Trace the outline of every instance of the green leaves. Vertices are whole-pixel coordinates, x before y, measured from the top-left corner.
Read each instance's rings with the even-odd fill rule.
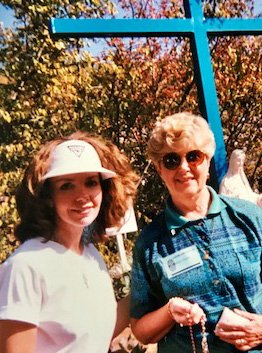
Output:
[[[50,35],[48,25],[51,17],[89,17],[94,18],[107,17],[115,11],[114,5],[108,0],[88,1],[22,1],[11,0],[2,2],[13,8],[17,20],[16,29],[3,32],[0,36],[0,73],[5,77],[5,84],[0,84],[1,178],[0,195],[5,201],[1,210],[2,229],[0,241],[5,253],[11,248],[6,246],[13,237],[13,231],[17,218],[13,201],[15,189],[30,158],[43,142],[61,134],[67,134],[78,129],[91,131],[109,138],[128,154],[135,169],[144,177],[139,187],[136,209],[139,228],[145,225],[162,207],[167,193],[153,167],[149,165],[145,153],[148,137],[156,118],[184,110],[199,112],[189,40],[180,38],[152,38],[104,39],[105,48],[96,58],[89,51],[85,41],[73,38],[54,40]],[[261,63],[261,37],[227,37],[210,39],[210,45],[228,155],[236,148],[247,148],[246,172],[254,189],[258,186],[258,180],[261,175],[257,166],[261,151],[260,127],[262,82]],[[183,17],[182,2],[172,1],[129,1],[121,0],[116,3],[120,14],[124,16],[142,18],[151,17]],[[207,1],[203,3],[207,17],[251,16],[252,1],[236,0]],[[116,259],[113,249],[106,259],[111,266]]]
[[[10,114],[6,111],[5,111],[2,109],[0,109],[0,120],[2,120],[2,119],[9,123],[10,123],[12,119],[11,118]]]

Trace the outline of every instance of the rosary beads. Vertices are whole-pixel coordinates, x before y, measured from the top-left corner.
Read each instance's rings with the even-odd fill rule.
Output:
[[[188,302],[182,298],[176,297],[174,298],[170,298],[168,302],[167,309],[169,315],[172,319],[176,321],[176,319],[174,316],[175,313],[173,312],[174,308],[174,306],[178,306],[181,309],[188,310],[188,309],[192,310],[192,308],[188,308],[189,302]],[[201,329],[201,333],[202,339],[201,338],[202,353],[209,353],[209,352],[206,329],[206,319],[205,315],[203,315],[200,320]],[[190,338],[192,347],[192,351],[193,353],[197,353],[192,324],[191,320],[187,322],[187,325],[185,325],[189,327]],[[186,316],[188,320],[190,317],[190,313],[188,312]],[[184,326],[181,322],[180,325],[182,327]],[[193,304],[196,305],[198,304]]]
[[[205,322],[205,318],[201,318],[200,322],[201,326],[201,332],[202,338],[201,342],[202,348],[202,353],[209,353],[209,351],[207,339],[206,329]],[[189,326],[191,343],[192,345],[192,349],[193,353],[197,353],[194,336],[193,334],[193,330],[192,326]]]

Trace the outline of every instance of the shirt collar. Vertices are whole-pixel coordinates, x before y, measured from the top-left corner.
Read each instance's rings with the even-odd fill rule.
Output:
[[[189,220],[178,213],[177,209],[173,205],[171,197],[166,201],[165,216],[165,218],[167,226],[169,230],[180,228],[187,223],[191,221]],[[208,215],[212,215],[219,214],[226,206],[221,200],[218,195],[212,187],[208,186],[207,186],[210,192],[212,199],[210,207],[208,211]]]

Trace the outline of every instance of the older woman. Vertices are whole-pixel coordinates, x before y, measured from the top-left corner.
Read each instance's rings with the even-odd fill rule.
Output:
[[[216,353],[247,351],[260,352],[259,346],[262,342],[262,288],[261,279],[262,213],[260,208],[250,202],[219,195],[207,184],[210,162],[215,150],[214,136],[204,118],[188,113],[180,113],[168,117],[156,123],[148,144],[148,153],[170,194],[166,202],[165,210],[158,216],[143,230],[135,245],[132,275],[131,302],[131,327],[137,339],[144,343],[158,342],[158,353],[166,353],[209,352]],[[223,317],[219,320],[223,311]]]

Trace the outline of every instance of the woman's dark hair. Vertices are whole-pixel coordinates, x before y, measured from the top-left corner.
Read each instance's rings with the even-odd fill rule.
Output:
[[[78,131],[67,137],[60,137],[45,144],[34,157],[27,169],[21,184],[18,188],[16,194],[17,209],[20,217],[20,221],[15,230],[16,237],[22,242],[28,239],[40,236],[48,240],[53,238],[56,227],[56,215],[53,205],[52,188],[49,179],[43,181],[43,177],[49,168],[52,152],[58,144],[71,139],[75,139],[82,140],[92,145],[96,150],[100,158],[103,167],[115,171],[117,175],[112,179],[101,180],[101,185],[103,193],[103,198],[99,214],[92,227],[93,234],[96,238],[101,239],[105,233],[106,228],[120,226],[126,211],[134,199],[136,194],[136,184],[138,177],[131,167],[128,159],[112,142],[85,132]]]

